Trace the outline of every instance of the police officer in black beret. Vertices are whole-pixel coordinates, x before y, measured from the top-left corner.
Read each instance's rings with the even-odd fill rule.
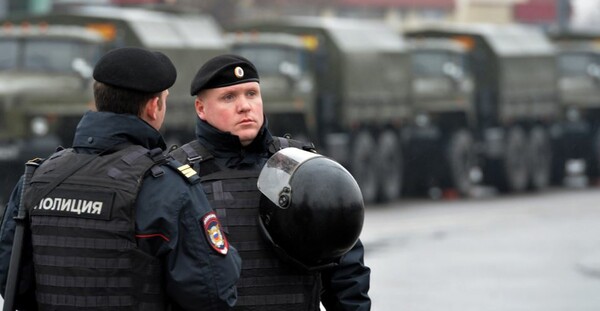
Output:
[[[211,208],[194,170],[164,155],[165,144],[158,130],[163,123],[169,90],[176,80],[176,69],[163,53],[128,47],[110,51],[101,58],[94,69],[94,93],[97,112],[87,112],[78,124],[72,148],[60,150],[44,161],[35,161],[33,174],[14,190],[4,216],[0,237],[0,284],[4,295],[16,223],[14,219],[19,213],[20,203],[29,212],[28,225],[24,240],[19,283],[16,292],[15,307],[22,310],[224,310],[235,304],[237,296],[235,286],[240,274],[240,258],[223,233],[218,217]]]
[[[195,97],[195,108],[198,115],[195,140],[170,152],[176,159],[188,163],[198,171],[210,202],[220,218],[229,241],[238,248],[242,257],[242,274],[238,287],[238,301],[234,310],[319,310],[320,301],[327,310],[369,310],[371,303],[368,294],[370,279],[370,270],[363,262],[364,250],[360,240],[339,261],[337,266],[319,271],[304,270],[289,264],[276,254],[259,230],[258,221],[261,194],[257,187],[257,178],[268,159],[281,148],[288,146],[312,150],[312,144],[272,136],[267,127],[260,90],[258,71],[250,61],[237,55],[222,55],[209,60],[200,68],[191,84],[191,95]]]

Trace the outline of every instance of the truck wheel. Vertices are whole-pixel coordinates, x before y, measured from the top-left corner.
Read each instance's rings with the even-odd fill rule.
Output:
[[[501,192],[517,192],[524,191],[527,187],[529,174],[527,170],[529,163],[525,136],[524,131],[520,128],[516,127],[508,130],[505,142],[505,150],[503,158],[499,159],[486,159],[484,167],[484,179],[486,183],[490,183],[496,187]]]
[[[378,156],[378,175],[380,192],[379,197],[382,202],[388,202],[397,199],[400,195],[402,184],[403,159],[399,142],[396,134],[390,130],[386,130],[379,136],[377,158]]]
[[[525,133],[520,127],[515,127],[510,129],[507,139],[506,146],[506,151],[504,161],[504,181],[501,186],[501,191],[507,191],[522,192],[527,188],[529,175],[528,168],[529,164]]]
[[[360,131],[354,138],[352,152],[351,171],[361,190],[363,199],[366,204],[375,202],[377,195],[377,181],[376,176],[377,172],[375,142],[369,132],[365,131]]]
[[[586,168],[586,174],[590,182],[593,183],[597,182],[600,175],[600,129],[598,129],[593,137],[592,144],[590,149],[591,151],[589,155],[589,159],[587,159]]]
[[[563,139],[565,138],[561,137],[554,141],[552,146],[551,163],[551,170],[550,181],[552,185],[562,185],[564,179],[566,175],[566,168],[565,170],[566,162],[566,156],[563,149],[564,144]]]
[[[529,134],[529,158],[530,162],[529,167],[531,174],[531,187],[535,190],[541,190],[547,187],[550,183],[551,165],[551,148],[549,138],[543,127],[534,127]]]
[[[473,139],[470,133],[465,130],[460,130],[453,134],[446,149],[445,161],[447,162],[446,168],[445,181],[442,186],[447,187],[454,188],[462,195],[467,195],[471,192],[473,185],[470,176],[470,174],[475,165],[475,155]]]

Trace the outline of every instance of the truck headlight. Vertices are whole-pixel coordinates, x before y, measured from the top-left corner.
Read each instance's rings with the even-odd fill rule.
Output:
[[[574,108],[569,108],[566,113],[567,120],[571,121],[572,122],[579,121],[581,117],[580,111],[578,109]]]
[[[415,116],[415,124],[420,127],[425,127],[429,125],[430,123],[430,118],[427,114],[421,113]]]
[[[37,136],[44,136],[48,134],[49,128],[48,122],[46,118],[40,117],[36,117],[32,119],[30,124],[32,133]]]

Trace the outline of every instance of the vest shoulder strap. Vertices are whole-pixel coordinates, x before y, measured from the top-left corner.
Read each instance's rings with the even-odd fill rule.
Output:
[[[148,150],[139,146],[133,149],[122,159],[132,161],[144,154],[150,158],[154,163],[150,170],[153,177],[158,177],[163,175],[164,171],[163,167],[168,167],[174,170],[188,182],[192,184],[197,182],[199,179],[197,172],[188,165],[187,164],[183,164],[175,159],[170,155],[164,153],[162,149],[158,148]]]
[[[198,140],[194,140],[186,144],[185,144],[178,148],[171,148],[170,154],[173,158],[181,163],[185,163],[197,171],[204,180],[204,176],[212,174],[222,170],[212,161],[214,157],[207,148],[205,148]]]
[[[269,146],[269,152],[273,154],[282,149],[290,147],[294,147],[300,149],[311,152],[316,152],[316,148],[312,142],[306,142],[292,139],[288,137],[283,137],[273,136],[273,142]]]
[[[170,153],[175,159],[181,162],[189,163],[191,165],[205,161],[213,158],[214,157],[205,147],[200,144],[198,140],[194,140],[185,144],[178,148],[174,148]]]

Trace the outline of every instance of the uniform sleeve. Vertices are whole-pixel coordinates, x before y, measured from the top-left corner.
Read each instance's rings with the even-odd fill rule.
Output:
[[[213,215],[212,210],[201,187],[186,185],[184,190],[167,192],[151,187],[140,194],[140,199],[146,202],[159,201],[149,213],[163,213],[150,218],[165,220],[164,221],[144,224],[144,220],[138,221],[138,235],[154,236],[158,232],[163,238],[152,238],[141,241],[142,248],[148,248],[158,250],[152,252],[163,259],[165,272],[165,288],[173,310],[226,310],[233,306],[237,299],[236,283],[239,278],[241,269],[241,260],[236,250],[228,244],[226,254],[221,248],[211,246],[203,221],[207,215]],[[151,246],[155,242],[161,242],[159,247]]]
[[[371,301],[368,295],[370,284],[370,269],[364,265],[364,249],[360,239],[353,248],[341,258],[339,265],[335,267],[322,272],[322,280],[323,290],[321,294],[321,300],[323,305],[327,311],[348,311],[352,310],[363,311],[368,311],[371,307]]]
[[[5,296],[7,279],[11,255],[16,224],[13,218],[17,216],[21,190],[22,176],[11,195],[3,216],[0,231],[0,289],[3,298]],[[19,286],[15,300],[15,307],[20,310],[37,310],[37,303],[35,297],[35,277],[33,268],[32,251],[29,231],[26,229],[23,244],[23,251],[21,259],[21,269],[19,273],[20,279]]]
[[[21,190],[18,185],[13,191],[4,211],[4,215],[2,215],[2,223],[0,229],[0,287],[3,297],[5,292],[8,271],[12,250],[13,238],[16,225],[13,219],[17,214],[17,207],[19,203],[19,198],[16,194]],[[21,184],[20,180],[19,185]]]

